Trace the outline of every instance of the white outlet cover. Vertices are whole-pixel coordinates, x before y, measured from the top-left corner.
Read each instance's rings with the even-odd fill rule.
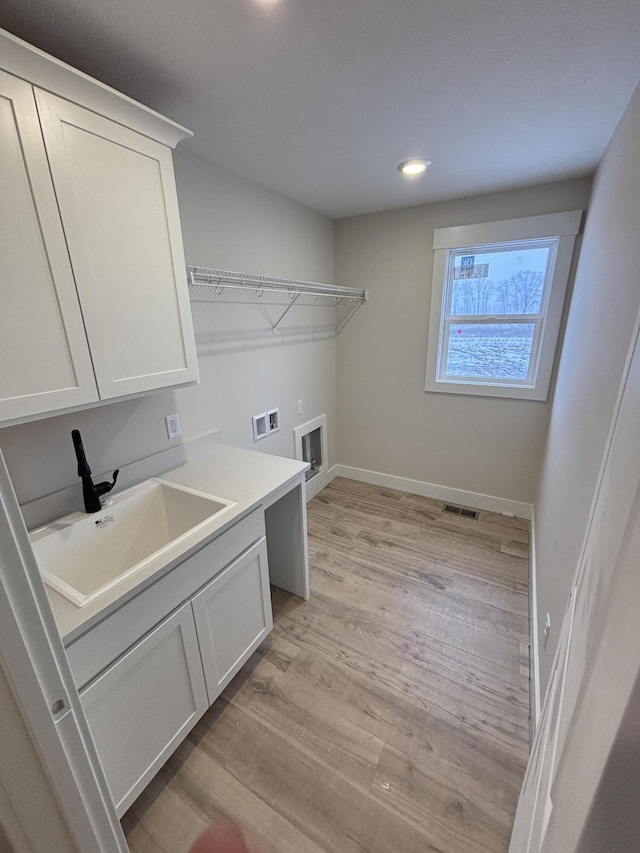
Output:
[[[181,435],[181,431],[179,415],[176,413],[171,415],[166,416],[165,420],[168,439],[175,439]]]
[[[269,423],[267,414],[266,412],[252,417],[253,433],[254,443],[266,437],[269,435]]]

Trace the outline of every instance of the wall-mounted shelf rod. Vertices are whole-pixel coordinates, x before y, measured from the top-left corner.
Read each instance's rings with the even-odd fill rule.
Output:
[[[344,301],[353,303],[348,316],[368,298],[367,290],[307,281],[270,277],[195,266],[188,266],[189,285],[211,287],[219,296],[225,289],[252,290],[259,298],[265,292],[285,294],[290,300],[272,327],[273,332],[301,296],[310,296],[316,300],[322,297],[335,303]]]
[[[367,290],[298,280],[252,275],[229,271],[191,266],[187,268],[191,285],[206,285],[223,288],[249,289],[258,291],[265,290],[285,293],[291,295],[304,295],[319,296],[362,301],[367,301]]]

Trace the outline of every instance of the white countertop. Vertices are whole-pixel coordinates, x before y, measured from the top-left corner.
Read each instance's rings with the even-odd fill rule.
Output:
[[[127,601],[191,553],[216,537],[259,506],[266,506],[299,483],[303,483],[308,463],[218,444],[209,446],[205,453],[175,468],[157,475],[157,479],[196,490],[212,496],[234,502],[235,506],[213,519],[202,538],[181,555],[158,571],[142,569],[96,599],[82,607],[77,607],[50,587],[46,588],[60,635],[67,644]]]
[[[296,481],[309,467],[308,463],[263,453],[218,444],[205,455],[162,474],[160,478],[168,482],[186,486],[236,502],[243,510],[236,515],[242,515],[260,503],[266,503],[288,484]]]

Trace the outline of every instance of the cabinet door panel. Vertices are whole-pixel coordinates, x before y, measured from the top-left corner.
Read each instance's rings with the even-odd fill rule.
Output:
[[[46,157],[31,86],[12,75],[0,72],[0,365],[0,420],[8,420],[95,401],[98,396],[81,313]]]
[[[36,90],[38,109],[94,361],[100,396],[105,399],[195,380],[197,376],[197,363],[187,287],[171,152],[167,147],[52,94]]]
[[[188,602],[155,629],[81,692],[81,698],[118,814],[122,815],[208,707],[191,606]]]
[[[266,543],[264,537],[234,562],[201,591],[192,601],[209,700],[212,704],[222,690],[271,630],[273,626],[270,595]]]
[[[80,636],[65,641],[67,654],[77,687],[80,689],[162,620],[167,614],[201,589],[228,566],[251,544],[265,535],[262,510],[255,510],[125,603]]]

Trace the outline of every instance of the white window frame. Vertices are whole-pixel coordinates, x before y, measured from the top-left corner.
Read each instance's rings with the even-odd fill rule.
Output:
[[[429,392],[439,392],[534,400],[547,400],[562,312],[576,236],[579,232],[582,215],[581,210],[567,212],[464,226],[435,229],[434,234],[434,259],[428,341],[425,390]],[[524,380],[513,381],[495,378],[471,378],[445,376],[443,366],[451,317],[448,304],[448,279],[450,259],[454,251],[475,254],[509,244],[523,244],[533,241],[554,240],[555,261],[550,282],[546,282],[540,315],[519,315],[518,321],[535,325],[534,344],[528,377]],[[481,314],[473,316],[474,322],[487,323],[513,322],[513,318]]]

